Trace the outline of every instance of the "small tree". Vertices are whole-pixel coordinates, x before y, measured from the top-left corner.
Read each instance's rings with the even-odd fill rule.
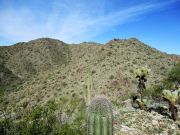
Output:
[[[176,121],[178,117],[178,110],[176,106],[176,103],[178,100],[180,92],[180,88],[179,90],[172,91],[168,90],[164,90],[163,93],[163,97],[168,101],[169,105],[169,110],[171,113],[171,115],[172,119]]]

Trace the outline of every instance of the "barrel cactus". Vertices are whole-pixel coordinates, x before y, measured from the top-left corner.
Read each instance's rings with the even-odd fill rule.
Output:
[[[111,104],[105,97],[101,96],[93,98],[90,104],[87,109],[87,135],[113,135],[113,121],[112,108]]]

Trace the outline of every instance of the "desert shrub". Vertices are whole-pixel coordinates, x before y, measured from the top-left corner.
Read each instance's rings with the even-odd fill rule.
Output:
[[[64,125],[60,128],[57,130],[57,134],[60,135],[83,135],[82,131],[80,130],[82,129],[78,129],[80,128],[75,125],[71,124],[66,124]]]
[[[133,60],[132,64],[138,64],[137,60]]]
[[[49,100],[46,106],[47,106],[50,111],[55,111],[57,108],[57,104],[56,106],[55,100]]]
[[[59,93],[55,92],[53,94],[56,98],[58,94]]]
[[[67,96],[63,96],[59,98],[61,99],[59,100],[63,103],[61,104],[66,104],[68,101],[68,97]]]
[[[76,93],[72,93],[72,97],[75,97],[76,95]]]
[[[144,91],[144,96],[147,97],[151,96],[153,92],[153,89],[151,88],[146,88]]]
[[[171,70],[168,75],[168,81],[180,84],[180,62],[176,64]]]
[[[161,83],[157,83],[159,84],[153,85],[152,86],[147,88],[144,92],[144,95],[148,97],[151,96],[154,98],[160,98],[162,94],[162,92],[164,89],[164,85]]]
[[[180,85],[180,63],[179,63],[175,65],[167,75],[165,78],[164,78],[159,82],[156,83],[158,84],[152,85],[149,89],[149,91],[152,91],[148,94],[150,95],[151,93],[152,97],[158,98],[162,96],[162,93],[164,89],[178,89],[176,88],[179,83]]]
[[[58,91],[59,91],[63,90],[60,88],[55,89]]]
[[[43,135],[47,134],[66,135],[82,135],[83,133],[83,128],[81,128],[84,118],[83,114],[83,110],[81,107],[81,111],[77,112],[74,116],[73,115],[74,119],[72,122],[68,123],[63,123],[57,118],[57,114],[55,113],[57,110],[57,105],[54,100],[50,100],[45,106],[37,106],[29,110],[25,109],[21,111],[24,113],[20,115],[23,115],[14,121],[15,120],[9,116],[11,116],[10,112],[9,114],[4,112],[1,114],[5,114],[5,118],[0,120],[0,134],[5,135],[12,135],[16,134],[21,135]],[[74,104],[70,107],[73,109],[77,107],[78,101],[73,100]],[[17,113],[19,109],[15,109],[17,110],[16,114]]]
[[[25,108],[28,106],[29,102],[27,101],[26,101],[22,103],[22,107]]]
[[[95,74],[96,72],[96,70],[92,70],[92,74]]]
[[[109,79],[114,79],[114,75],[110,75]]]
[[[2,86],[0,86],[0,98],[4,96],[4,87]]]
[[[107,56],[111,56],[112,54],[113,53],[109,51],[107,54]]]
[[[67,83],[66,82],[62,82],[61,86],[62,85],[64,87],[68,86],[67,85]]]
[[[128,70],[131,72],[129,73],[134,73],[134,70],[132,69]]]

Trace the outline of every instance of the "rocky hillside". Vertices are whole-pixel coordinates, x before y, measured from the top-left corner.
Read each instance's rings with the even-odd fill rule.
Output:
[[[131,106],[130,99],[126,100],[127,101],[122,102],[122,106],[118,109],[114,110],[115,119],[114,126],[115,131],[115,135],[179,135],[180,131],[178,126],[178,122],[176,120],[176,122],[171,119],[169,119],[169,117],[162,115],[154,111],[152,111],[150,112],[138,109],[135,109]]]
[[[87,86],[87,77],[89,70],[91,73],[94,90],[93,95],[102,93],[110,98],[114,103],[118,103],[122,99],[126,99],[129,93],[136,91],[137,83],[133,70],[136,68],[147,65],[152,70],[148,80],[148,87],[150,84],[159,82],[161,78],[166,75],[173,65],[180,60],[180,56],[166,54],[148,46],[134,38],[126,39],[113,39],[104,45],[92,42],[84,42],[80,44],[67,44],[58,40],[46,38],[40,38],[42,39],[33,40],[26,43],[18,43],[12,46],[5,47],[1,47],[0,52],[0,59],[1,65],[9,71],[10,71],[15,80],[23,80],[23,83],[19,84],[17,83],[16,87],[12,87],[17,91],[8,95],[7,99],[11,104],[11,102],[20,104],[25,101],[29,103],[29,104],[44,103],[51,99],[56,99],[61,96],[67,96],[70,98],[77,95],[78,96],[83,97],[83,93]],[[1,75],[1,80],[4,80],[4,76],[9,77],[5,75]],[[8,82],[1,81],[1,85],[4,85]]]
[[[54,67],[56,65],[60,65],[64,64],[68,62],[70,57],[69,52],[68,46],[64,43],[58,40],[48,39],[36,39],[38,40],[33,40],[29,42],[25,43],[24,42],[15,44],[16,45],[5,47],[0,47],[0,66],[1,70],[0,77],[0,85],[7,88],[4,88],[9,90],[16,89],[16,87],[15,86],[29,79],[29,77],[36,75],[42,71],[45,71],[49,69]],[[11,87],[6,87],[8,84]]]
[[[70,57],[70,51],[68,46],[64,43],[58,40],[48,39],[36,39],[38,40],[33,40],[29,42],[25,43],[18,43],[12,46],[7,47],[3,47],[2,51],[1,60],[2,61],[4,62],[6,67],[11,70],[14,74],[20,77],[25,79],[28,77],[40,72],[40,71],[44,71],[54,67],[56,65],[60,65],[64,64],[68,62]],[[5,60],[2,58],[7,57]]]
[[[126,39],[114,39],[105,44],[105,45],[92,42],[84,42],[80,44],[68,44],[58,40],[47,38],[42,38],[26,42],[18,43],[14,45],[6,47],[0,47],[0,108],[4,108],[0,111],[0,124],[3,127],[9,127],[1,121],[4,118],[3,115],[11,116],[9,120],[13,120],[8,123],[15,123],[9,126],[12,127],[14,133],[23,131],[27,129],[34,132],[36,127],[26,125],[31,124],[37,125],[37,122],[47,123],[47,125],[52,125],[51,129],[63,129],[63,124],[57,127],[54,127],[55,124],[68,119],[69,123],[69,128],[77,128],[78,131],[83,130],[79,134],[84,133],[82,126],[85,125],[84,113],[83,112],[86,108],[84,100],[85,90],[86,92],[89,82],[92,86],[91,95],[93,97],[100,94],[104,95],[112,102],[113,108],[115,135],[125,134],[129,135],[134,134],[172,134],[176,133],[177,125],[175,122],[166,117],[154,112],[148,112],[132,108],[129,100],[127,100],[132,93],[136,92],[138,83],[135,77],[134,70],[139,67],[146,66],[151,69],[150,75],[147,78],[147,88],[160,82],[168,73],[175,64],[180,61],[180,55],[170,55],[159,51],[149,46],[134,38]],[[52,124],[45,120],[54,118]],[[39,126],[36,132],[41,132]],[[74,127],[74,123],[78,125],[78,127]],[[66,134],[71,134],[66,132],[66,126],[65,129]],[[48,116],[45,112],[50,113]],[[173,128],[169,126],[173,124]],[[0,128],[0,132],[4,129]],[[50,132],[54,132],[57,130],[53,130]],[[48,108],[51,110],[47,112]],[[42,133],[44,133],[44,127],[43,129]],[[21,126],[15,126],[16,124]]]

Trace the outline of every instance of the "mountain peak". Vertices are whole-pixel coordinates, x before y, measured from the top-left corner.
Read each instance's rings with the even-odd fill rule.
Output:
[[[126,39],[115,38],[106,43],[106,45],[111,45],[115,43],[121,43],[125,42],[138,43],[142,43],[140,40],[134,37]]]
[[[57,39],[47,38],[37,38],[39,39],[32,40],[26,43],[37,43],[50,44],[48,43],[52,44],[57,43],[66,44],[62,41]]]

